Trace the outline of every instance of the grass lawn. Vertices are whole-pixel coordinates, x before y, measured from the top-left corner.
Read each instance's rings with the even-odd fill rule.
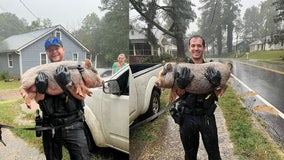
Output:
[[[256,118],[245,108],[240,104],[240,99],[235,92],[230,86],[225,93],[224,96],[219,99],[218,104],[221,108],[225,117],[227,126],[230,133],[230,138],[234,145],[234,153],[239,159],[254,160],[274,160],[283,159],[284,157],[280,147],[272,144],[268,141],[267,137],[264,136],[263,131],[264,128],[258,128],[254,126],[253,118],[254,119]]]
[[[283,151],[280,147],[273,144],[268,141],[267,137],[265,137],[262,130],[254,126],[253,117],[246,108],[243,107],[240,102],[240,99],[233,89],[230,86],[225,93],[220,99],[218,103],[222,110],[230,133],[230,138],[233,142],[234,148],[233,152],[236,157],[241,160],[273,160],[284,159]],[[130,135],[130,139],[134,141],[152,141],[158,138],[155,133],[157,132],[163,123],[165,116],[169,112],[167,112],[153,122],[135,129]],[[168,89],[161,96],[161,100],[162,106],[166,106],[166,102],[168,97]]]
[[[0,91],[2,91],[12,89],[16,89],[20,87],[20,81],[15,80],[10,82],[6,82],[3,80],[1,80],[0,83]]]
[[[282,50],[278,51],[260,51],[250,52],[248,56],[244,53],[241,53],[240,57],[236,59],[247,60],[247,57],[250,60],[255,60],[263,62],[277,64],[284,65],[284,51],[280,51]],[[235,59],[235,53],[230,53],[232,54],[227,54],[215,57],[231,58]]]

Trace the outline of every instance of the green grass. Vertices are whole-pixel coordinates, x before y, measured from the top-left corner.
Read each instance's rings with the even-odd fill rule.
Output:
[[[151,122],[146,125],[144,125],[130,132],[130,140],[133,141],[153,141],[156,139],[158,135],[156,134],[159,130],[159,129],[163,123],[163,117],[167,114],[162,114],[160,117]],[[166,105],[168,97],[169,90],[167,89],[162,92],[161,99],[161,106],[160,110],[162,110]]]
[[[257,51],[249,53],[249,59],[253,59],[264,60],[268,61],[271,60],[277,60],[281,61],[284,56],[284,51]],[[245,54],[239,58],[244,59],[246,59],[247,58]]]
[[[9,125],[19,128],[21,128],[34,127],[35,123],[32,123],[28,125],[21,125],[17,123],[14,121],[17,116],[21,114],[23,114],[23,119],[26,120],[34,120],[35,116],[35,113],[31,113],[23,112],[20,106],[23,102],[24,104],[24,99],[20,98],[21,99],[5,101],[0,101],[0,124]],[[24,140],[29,146],[37,148],[43,154],[42,137],[36,137],[35,132],[34,130],[11,130],[14,134]],[[15,81],[9,82],[0,81],[0,92],[2,91],[6,92],[8,90],[13,89],[17,89],[21,86],[19,81]],[[111,160],[113,156],[111,155],[106,156],[102,157],[101,155],[92,155],[91,159],[94,160],[100,160],[107,159]],[[70,160],[70,157],[68,152],[66,148],[64,146],[63,149],[63,160]],[[5,137],[2,137],[2,138],[6,144],[12,143],[14,142],[11,142],[5,141]]]
[[[20,81],[15,80],[10,82],[6,82],[3,80],[1,80],[0,83],[0,91],[11,89],[18,89],[20,86]]]
[[[252,160],[274,160],[283,159],[283,155],[281,153],[280,149],[276,146],[272,145],[264,135],[262,131],[254,126],[252,121],[253,115],[250,114],[246,108],[242,107],[241,103],[239,98],[233,89],[229,87],[223,97],[220,98],[218,103],[222,110],[225,118],[228,129],[230,133],[230,137],[234,145],[234,153],[239,159]]]
[[[20,114],[25,114],[23,115],[27,118],[25,119],[34,119],[34,116],[31,115],[21,111],[20,104],[21,104],[25,101],[22,99],[17,99],[19,100],[15,100],[0,102],[0,123],[2,124],[14,126],[19,128],[34,127],[34,124],[28,125],[21,125],[15,122],[14,119]],[[13,133],[19,137],[25,140],[31,146],[37,147],[38,148],[42,151],[41,143],[41,139],[36,137],[35,136],[35,131],[19,130],[12,130]],[[5,142],[8,143],[14,143],[12,142]]]
[[[252,119],[255,118],[247,109],[242,106],[240,102],[240,98],[230,86],[225,93],[224,96],[219,99],[218,104],[221,108],[224,114],[226,121],[227,126],[230,133],[230,138],[233,143],[234,148],[233,152],[236,157],[241,160],[273,160],[284,159],[284,157],[280,147],[273,145],[264,135],[262,131],[254,126]],[[159,132],[159,129],[163,123],[166,113],[154,121],[134,130],[130,135],[130,139],[135,142],[144,141],[146,142],[155,141],[157,137],[157,132]],[[162,104],[161,106],[165,106],[168,96],[168,90],[165,90],[161,96],[161,100]]]

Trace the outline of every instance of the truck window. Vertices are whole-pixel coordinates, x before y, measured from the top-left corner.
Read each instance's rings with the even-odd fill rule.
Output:
[[[129,95],[129,70],[127,71],[120,76],[117,80],[121,91],[121,95]]]

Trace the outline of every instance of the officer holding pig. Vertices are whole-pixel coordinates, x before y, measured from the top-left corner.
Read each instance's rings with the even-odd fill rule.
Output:
[[[42,126],[48,128],[54,128],[42,131],[42,141],[45,155],[47,160],[58,160],[62,159],[62,149],[63,145],[66,147],[72,160],[84,160],[89,159],[89,152],[86,138],[84,130],[84,118],[83,105],[84,107],[83,99],[79,99],[72,96],[68,90],[74,88],[74,84],[71,80],[70,73],[66,67],[61,65],[57,68],[55,72],[54,77],[57,82],[61,87],[64,92],[63,94],[54,96],[45,94],[48,84],[47,74],[46,76],[43,72],[40,72],[36,78],[35,83],[37,91],[38,92],[45,95],[44,100],[38,101],[40,108],[42,112]],[[55,37],[51,37],[46,40],[44,45],[46,52],[47,56],[51,62],[58,62],[63,61],[64,57],[64,50],[62,42],[59,38]],[[83,69],[83,68],[78,67],[78,70]]]
[[[190,69],[186,68],[182,68],[181,72],[176,79],[176,84],[178,87],[176,90],[177,95],[181,98],[176,107],[170,108],[170,112],[176,123],[178,123],[180,127],[180,136],[183,146],[185,153],[185,160],[196,160],[199,144],[199,133],[200,133],[206,150],[208,154],[208,160],[221,160],[219,149],[217,130],[215,117],[214,112],[217,107],[215,103],[218,99],[213,91],[206,94],[197,94],[189,93],[184,90],[194,77],[190,73]],[[188,63],[198,64],[205,63],[203,56],[205,49],[205,42],[203,38],[198,35],[190,37],[189,42],[188,49],[191,54],[191,58]],[[217,88],[220,84],[221,78],[221,74],[213,68],[208,68],[205,74],[205,76],[212,85],[212,87]]]

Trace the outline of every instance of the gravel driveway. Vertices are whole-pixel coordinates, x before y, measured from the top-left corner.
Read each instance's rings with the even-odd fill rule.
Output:
[[[8,129],[3,128],[5,129],[2,129],[2,140],[6,143],[5,147],[1,142],[0,145],[0,160],[44,160],[45,158],[44,154],[40,153],[38,149],[35,148],[28,145],[25,141],[20,138],[16,136]],[[16,90],[2,91],[0,93],[0,101],[4,101],[9,100],[21,98],[20,94],[18,89],[14,89]],[[35,109],[38,107],[33,101],[32,106],[32,110],[26,108],[25,104],[22,104],[21,107],[24,112],[30,112],[35,113]],[[31,123],[26,121],[21,121],[21,117],[17,117],[15,120],[20,123]]]
[[[164,123],[160,129],[156,140],[148,143],[144,142],[133,144],[131,144],[131,148],[130,157],[131,160],[169,160],[167,159],[184,160],[184,153],[182,145],[180,140],[179,133],[179,127],[173,121],[169,114],[164,120]],[[233,146],[229,138],[229,133],[227,130],[225,120],[222,111],[218,106],[215,113],[218,130],[219,146],[221,154],[221,158],[225,160],[232,160],[237,159],[232,155],[233,150]],[[198,160],[207,160],[207,154],[204,147],[201,138],[200,143],[198,154]]]

